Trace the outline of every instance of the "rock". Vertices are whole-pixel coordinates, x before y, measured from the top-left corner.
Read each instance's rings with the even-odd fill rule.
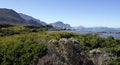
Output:
[[[94,49],[90,51],[90,56],[92,60],[95,65],[108,65],[109,64],[109,60],[112,59],[114,59],[113,55],[110,53],[109,53],[106,51],[104,50]]]
[[[81,45],[77,43],[77,40],[63,38],[59,40],[50,40],[48,44],[47,43],[48,48],[48,52],[47,55],[46,55],[40,59],[39,60],[38,64],[36,65],[95,65],[93,63],[88,57],[87,53],[83,52],[85,51],[83,50]]]
[[[102,52],[98,49],[94,49],[90,51],[90,54],[100,54]]]

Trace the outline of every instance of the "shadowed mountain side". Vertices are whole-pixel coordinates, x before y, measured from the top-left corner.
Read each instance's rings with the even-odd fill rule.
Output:
[[[17,24],[17,23],[20,24],[24,24],[25,22],[25,21],[18,13],[11,9],[0,9],[0,23],[4,23]]]
[[[36,21],[32,20],[33,19],[27,20],[24,19],[19,15],[20,14],[15,11],[11,9],[7,9],[3,8],[1,9],[0,10],[0,24],[6,24],[19,25],[28,25],[39,26],[43,26],[41,24]]]
[[[42,21],[40,21],[40,20],[28,15],[21,13],[19,13],[20,16],[27,21],[32,20],[36,22],[34,23],[40,24],[44,26],[46,26],[48,24]]]

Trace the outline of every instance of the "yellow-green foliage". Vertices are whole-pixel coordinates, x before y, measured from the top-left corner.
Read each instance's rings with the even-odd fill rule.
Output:
[[[88,51],[92,49],[99,48],[108,50],[110,53],[115,54],[113,55],[119,57],[115,60],[113,60],[112,59],[111,64],[115,65],[116,64],[112,61],[118,62],[120,60],[118,60],[120,57],[120,39],[116,39],[112,37],[104,38],[99,36],[95,34],[81,34],[70,32],[47,32],[39,30],[42,28],[27,28],[23,26],[14,26],[12,27],[4,28],[0,28],[0,45],[2,49],[2,45],[4,45],[3,47],[7,45],[17,44],[22,43],[24,43],[29,40],[30,41],[36,41],[36,43],[39,39],[43,39],[48,41],[52,39],[68,38],[74,38],[78,40],[79,44],[81,44],[84,49]],[[120,64],[119,62],[118,64]]]
[[[0,37],[0,44],[6,44],[10,43],[23,42],[26,40],[30,39],[31,40],[35,40],[39,37],[41,37],[41,35],[44,36],[44,33],[28,33],[26,34],[17,34],[9,36]]]
[[[28,40],[27,41],[19,43],[18,41],[18,43],[14,43],[5,45],[0,45],[0,65],[29,65],[34,62],[37,62],[39,58],[43,56],[47,53],[47,49],[45,45],[43,44],[38,43],[34,41]]]
[[[32,33],[21,34],[17,34],[9,36],[0,37],[0,44],[4,44],[13,43],[20,42],[24,42],[24,41],[29,39],[30,40],[36,40],[36,41],[41,38],[42,39],[50,40],[51,39],[55,39],[66,38],[73,37],[79,34],[76,34],[68,32],[52,32],[54,33],[50,32],[49,33],[47,32],[35,32],[37,33],[30,32]]]
[[[7,28],[8,29],[16,31],[17,30],[25,30],[27,29],[23,26],[15,26]]]

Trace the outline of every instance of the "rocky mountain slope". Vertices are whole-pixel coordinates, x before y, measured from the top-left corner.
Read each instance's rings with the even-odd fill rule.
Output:
[[[6,24],[19,25],[30,25],[37,26],[41,26],[43,25],[39,23],[35,20],[31,20],[33,19],[26,20],[25,18],[21,17],[21,15],[18,15],[20,14],[15,11],[11,9],[7,9],[3,8],[4,9],[0,9],[0,24]]]
[[[25,20],[16,12],[14,10],[8,9],[0,9],[0,23],[4,23],[17,24],[26,24]]]
[[[6,24],[19,25],[26,25],[39,26],[45,26],[48,24],[35,18],[31,16],[25,14],[19,13],[18,13],[15,11],[11,9],[1,8],[0,11],[0,24]],[[70,28],[71,26],[68,24],[64,24],[63,22],[59,21],[57,22],[49,24],[52,25],[54,27],[66,28]]]
[[[25,14],[19,13],[20,16],[27,21],[32,20],[37,22],[35,23],[42,24],[44,26],[48,24],[44,22],[39,20],[40,19],[37,19],[31,16]]]

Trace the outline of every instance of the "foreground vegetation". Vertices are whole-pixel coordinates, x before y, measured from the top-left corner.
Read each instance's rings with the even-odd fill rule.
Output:
[[[80,34],[69,32],[45,32],[46,28],[44,27],[36,27],[20,26],[10,26],[6,27],[2,26],[0,29],[0,64],[3,65],[27,65],[35,63],[37,63],[40,58],[44,57],[47,53],[48,48],[46,47],[49,45],[46,45],[50,40],[55,39],[53,40],[58,40],[62,38],[66,38],[67,39],[71,38],[77,40],[77,43],[82,46],[83,50],[87,52],[93,49],[107,50],[106,51],[112,54],[115,59],[110,59],[109,61],[109,65],[120,65],[120,39],[116,39],[110,36],[111,37],[105,38],[101,37],[95,34]]]

